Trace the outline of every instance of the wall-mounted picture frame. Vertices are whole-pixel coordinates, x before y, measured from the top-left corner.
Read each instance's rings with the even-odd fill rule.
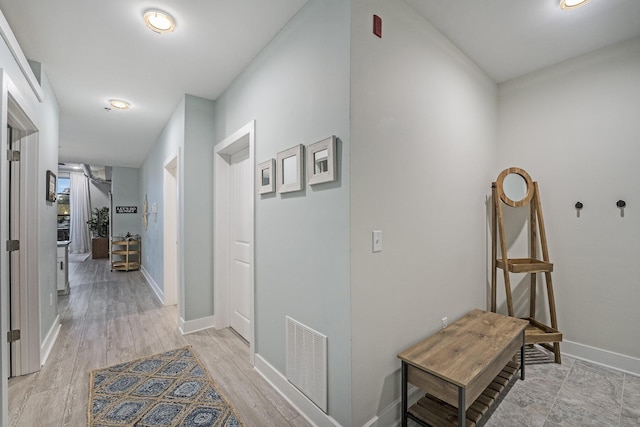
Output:
[[[307,171],[307,181],[309,185],[313,185],[323,183],[332,182],[337,179],[336,166],[336,136],[330,137],[309,145],[306,147],[307,163],[306,169]]]
[[[276,187],[275,185],[276,181],[275,172],[276,170],[275,161],[273,158],[261,163],[256,166],[256,186],[258,194],[266,194],[274,192]]]
[[[282,151],[277,154],[277,169],[276,173],[277,183],[277,189],[278,193],[284,193],[303,190],[304,186],[304,177],[303,173],[304,165],[304,147],[301,143],[286,150]]]
[[[56,202],[56,192],[57,178],[55,174],[51,171],[47,169],[46,176],[46,200],[50,202]]]

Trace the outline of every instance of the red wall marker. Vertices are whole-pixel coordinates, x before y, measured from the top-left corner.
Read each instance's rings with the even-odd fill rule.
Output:
[[[373,34],[380,38],[382,38],[382,19],[377,15],[373,15]]]

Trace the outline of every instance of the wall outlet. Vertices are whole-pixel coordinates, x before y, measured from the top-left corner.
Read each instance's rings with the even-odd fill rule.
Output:
[[[448,324],[448,320],[447,317],[443,317],[441,320],[441,325],[442,329],[446,328]]]
[[[50,293],[50,306],[53,306],[53,293]]]

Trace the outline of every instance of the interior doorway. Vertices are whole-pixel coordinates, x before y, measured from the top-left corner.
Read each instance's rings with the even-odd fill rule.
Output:
[[[250,360],[253,365],[255,328],[254,317],[254,205],[255,193],[254,158],[255,122],[252,121],[216,146],[214,157],[214,308],[215,324],[217,328],[230,326],[250,344]]]
[[[164,163],[163,176],[163,208],[164,218],[163,223],[164,233],[164,248],[163,253],[164,275],[164,305],[179,305],[178,292],[179,275],[178,248],[178,202],[179,198],[178,187],[179,172],[178,174],[179,156],[175,155]]]

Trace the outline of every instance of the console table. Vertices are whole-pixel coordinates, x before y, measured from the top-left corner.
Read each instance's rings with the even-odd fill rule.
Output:
[[[397,355],[402,363],[402,427],[407,426],[408,417],[423,425],[444,426],[454,425],[463,426],[474,426],[486,412],[519,369],[521,379],[524,379],[524,357],[525,331],[529,321],[476,309],[442,330]],[[408,409],[407,386],[409,382],[428,394]],[[520,348],[520,365],[511,361]]]

